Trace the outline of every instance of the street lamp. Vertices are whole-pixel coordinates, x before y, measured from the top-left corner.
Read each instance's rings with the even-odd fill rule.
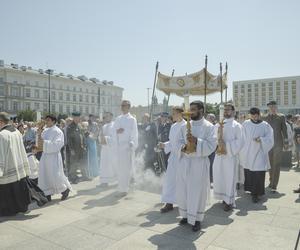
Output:
[[[53,74],[54,71],[50,69],[48,69],[45,71],[48,75],[48,112],[50,115],[51,111],[51,105],[50,107],[51,103],[51,96],[50,89],[51,91],[50,82],[50,75]]]

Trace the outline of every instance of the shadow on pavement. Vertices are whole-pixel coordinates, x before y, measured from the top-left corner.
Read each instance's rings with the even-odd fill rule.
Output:
[[[32,215],[28,214],[24,213],[26,214],[18,214],[15,216],[11,216],[3,217],[1,218],[0,216],[0,223],[7,221],[21,221],[30,220],[40,216],[41,214]]]
[[[99,207],[112,206],[118,204],[120,199],[122,199],[122,197],[116,195],[119,193],[116,191],[112,193],[111,193],[106,196],[99,199],[96,199],[90,200],[86,202],[85,203],[86,206],[82,208],[84,209],[82,210],[86,210],[91,209],[95,207]]]

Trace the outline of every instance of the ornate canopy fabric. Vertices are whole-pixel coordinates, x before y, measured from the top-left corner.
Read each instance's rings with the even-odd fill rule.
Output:
[[[165,75],[159,72],[158,75],[157,88],[163,92],[168,95],[173,93],[179,96],[184,96],[184,94],[195,95],[205,95],[205,86],[204,82],[205,76],[205,67],[201,71],[183,76],[173,76],[175,77]],[[207,86],[206,93],[208,94],[216,92],[221,91],[221,81],[220,75],[213,75],[207,71]],[[222,81],[223,89],[227,89],[227,73],[222,74]]]

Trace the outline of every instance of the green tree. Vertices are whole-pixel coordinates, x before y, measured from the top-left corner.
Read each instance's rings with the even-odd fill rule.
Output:
[[[23,111],[19,111],[17,114],[17,118],[20,122],[20,120],[27,121],[36,121],[36,112],[32,110],[21,110]]]

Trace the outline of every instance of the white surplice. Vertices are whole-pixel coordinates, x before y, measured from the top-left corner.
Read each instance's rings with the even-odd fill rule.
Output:
[[[71,190],[71,186],[67,178],[64,173],[63,169],[63,165],[60,151],[64,144],[64,136],[62,131],[55,125],[43,131],[42,135],[43,143],[43,153],[39,165],[39,171],[38,186],[44,191],[45,195],[50,195],[57,194],[61,193],[67,189]]]
[[[138,145],[138,133],[137,122],[135,118],[129,113],[128,114],[124,114],[117,117],[114,124],[114,131],[116,138],[117,163],[117,168],[118,187],[118,191],[123,192],[128,192],[129,188],[130,180],[133,175],[134,169],[134,163],[135,151]],[[121,128],[125,130],[121,133],[117,135],[117,130]]]
[[[250,120],[246,120],[243,124],[244,138],[245,143],[240,153],[240,163],[245,169],[249,169],[251,171],[267,171],[270,167],[270,165],[268,153],[272,148],[274,144],[273,132],[272,128],[267,122],[263,121],[259,123],[255,123]],[[260,138],[261,142],[257,142],[253,139]]]
[[[165,147],[164,150],[166,154],[170,153],[170,155],[168,159],[168,164],[166,173],[164,177],[162,191],[162,196],[161,201],[165,203],[175,204],[176,202],[176,175],[179,158],[179,154],[178,153],[181,147],[181,144],[179,140],[180,130],[181,132],[181,127],[186,124],[185,120],[180,121],[182,122],[177,122],[172,125],[170,130],[169,137],[169,141],[164,143]]]
[[[214,127],[210,122],[209,122],[203,118],[198,121],[191,121],[192,131],[192,135],[197,138],[197,146],[196,153],[190,154],[189,155],[182,153],[180,157],[177,170],[176,187],[176,199],[179,209],[180,214],[183,218],[187,218],[189,224],[195,225],[195,221],[203,221],[205,209],[210,189],[210,176],[209,172],[210,164],[208,157],[211,153],[215,151],[217,143],[217,138]],[[182,145],[186,143],[186,134],[187,132],[186,125],[183,125],[180,134],[180,138]]]
[[[214,195],[215,199],[224,201],[228,204],[235,206],[236,186],[237,177],[236,177],[238,166],[238,155],[242,147],[244,142],[243,138],[242,125],[233,119],[233,118],[223,120],[225,123],[223,129],[223,139],[226,145],[227,155],[220,155],[216,154],[213,165],[213,181]],[[218,123],[216,126],[216,131],[218,130],[220,125]]]
[[[114,124],[115,123],[112,122],[105,124],[102,129],[102,133],[105,139],[106,144],[102,145],[101,146],[101,150],[100,171],[100,183],[110,183],[116,180],[116,175],[117,173],[116,168],[117,160],[116,162],[117,157],[115,136],[114,131]]]

